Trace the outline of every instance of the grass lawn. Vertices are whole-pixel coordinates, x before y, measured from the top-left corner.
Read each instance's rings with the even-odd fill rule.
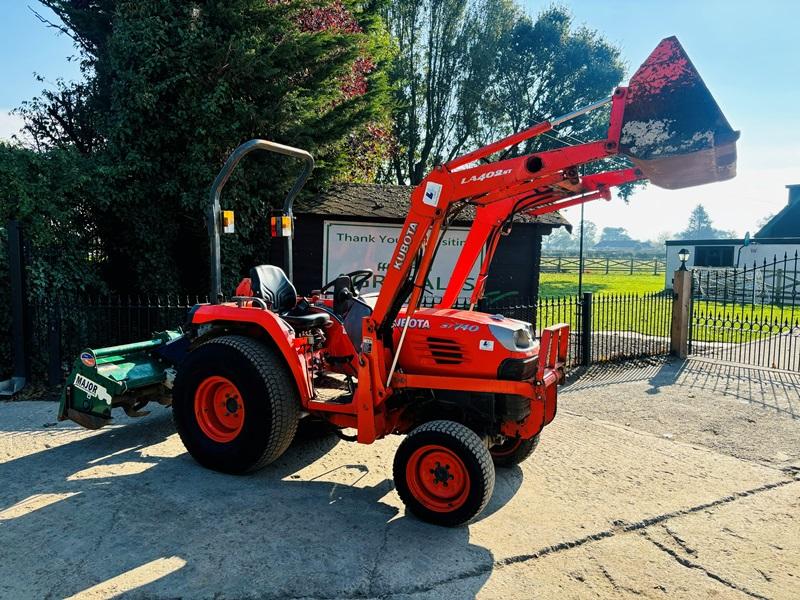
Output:
[[[619,274],[585,273],[583,277],[583,291],[597,293],[649,293],[663,291],[665,278],[663,274],[656,275],[648,274]],[[540,283],[539,296],[546,297],[573,295],[578,293],[578,273],[542,273],[540,277]]]
[[[800,330],[800,307],[785,307],[770,305],[759,305],[710,302],[700,299],[694,299],[694,314],[693,339],[701,341],[712,341],[732,343],[743,343]]]
[[[641,297],[664,291],[664,275],[584,273],[583,291],[595,293],[592,312],[593,331],[629,331],[649,335],[668,336],[672,309],[672,294]],[[746,343],[800,329],[800,307],[788,307],[710,302],[695,298],[693,336],[696,341],[707,341],[733,343]],[[540,300],[538,312],[538,325],[543,326],[565,322],[577,328],[576,296],[578,289],[578,273],[542,273],[540,277]],[[508,315],[525,320],[530,316],[524,307],[519,314]]]
[[[669,336],[672,306],[672,298],[665,296],[655,296],[645,297],[624,295],[616,297],[596,296],[592,306],[592,329],[597,332],[605,331],[632,332],[658,336]],[[556,299],[543,298],[538,307],[538,326],[545,326],[562,322],[569,323],[574,331],[578,326],[578,318],[574,304]]]

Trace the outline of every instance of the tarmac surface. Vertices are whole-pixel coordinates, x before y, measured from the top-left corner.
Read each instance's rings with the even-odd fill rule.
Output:
[[[0,403],[0,597],[7,598],[415,598],[796,598],[800,587],[800,375],[731,367],[694,360],[674,363],[654,361],[590,368],[562,389],[557,419],[544,432],[537,452],[519,467],[499,471],[493,498],[479,522],[455,530],[431,526],[406,515],[391,483],[391,463],[399,437],[362,447],[330,437],[295,443],[280,460],[255,475],[238,478],[201,469],[185,452],[173,428],[168,410],[157,406],[151,416],[133,421],[122,415],[117,425],[93,433],[55,420],[56,405],[48,402]]]

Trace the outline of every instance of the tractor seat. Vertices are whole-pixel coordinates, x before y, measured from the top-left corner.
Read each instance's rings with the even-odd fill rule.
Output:
[[[298,303],[297,294],[295,288],[282,269],[272,265],[259,265],[250,270],[251,287],[253,296],[264,300],[272,310],[279,314],[292,328],[298,331],[324,327],[330,320],[330,316],[324,312],[310,312],[310,305],[304,300]]]
[[[297,331],[318,328],[323,328],[330,320],[330,315],[324,312],[318,312],[302,314],[292,314],[295,309],[280,315],[291,327]],[[301,301],[301,304],[308,304],[304,301]]]

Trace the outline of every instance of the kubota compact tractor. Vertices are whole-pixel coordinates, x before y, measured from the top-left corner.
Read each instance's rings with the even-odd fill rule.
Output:
[[[611,187],[644,179],[669,189],[729,179],[735,175],[737,133],[732,130],[675,37],[663,40],[626,86],[617,88],[611,98],[515,134],[436,167],[412,193],[410,209],[378,295],[360,295],[359,288],[373,273],[366,269],[339,276],[309,296],[300,298],[285,271],[273,265],[256,266],[229,301],[223,301],[219,257],[222,220],[218,196],[235,165],[248,153],[261,148],[305,160],[305,169],[287,197],[283,213],[272,219],[273,233],[291,245],[292,202],[313,168],[313,158],[304,151],[260,140],[249,141],[232,153],[212,187],[210,215],[213,303],[194,306],[183,329],[160,333],[148,342],[82,352],[68,380],[58,415],[95,429],[109,421],[114,406],[136,416],[150,399],[172,405],[176,427],[188,451],[202,465],[232,474],[257,470],[282,455],[293,439],[300,419],[322,419],[337,429],[355,429],[357,442],[368,444],[389,434],[407,434],[394,456],[394,485],[407,508],[422,519],[445,525],[463,524],[480,513],[492,495],[496,467],[520,463],[535,450],[542,428],[556,416],[556,386],[563,382],[569,332],[567,324],[545,328],[537,340],[529,323],[476,311],[496,246],[517,213],[541,214],[596,199],[610,199]],[[493,162],[489,157],[610,102],[610,124],[604,139]],[[475,216],[442,299],[431,308],[420,308],[428,274],[447,225],[468,205]],[[485,251],[468,310],[452,308],[481,250]],[[632,167],[581,175],[580,165],[600,162],[619,153],[631,159]]]

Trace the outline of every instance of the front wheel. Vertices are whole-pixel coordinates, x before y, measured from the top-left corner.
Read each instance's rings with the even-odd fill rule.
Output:
[[[528,458],[534,451],[539,444],[540,434],[528,439],[512,438],[507,439],[504,443],[493,446],[490,450],[491,455],[495,465],[499,467],[510,467],[519,464]]]
[[[210,341],[192,351],[180,366],[173,391],[173,418],[181,440],[192,457],[206,467],[223,472],[236,474],[254,471],[277,459],[286,449],[292,440],[298,425],[300,402],[297,388],[286,365],[276,352],[259,341],[241,336],[224,336]]]
[[[439,420],[426,423],[415,429],[400,444],[394,459],[393,474],[396,488],[400,497],[408,509],[420,519],[439,525],[456,526],[469,522],[483,510],[491,497],[495,481],[495,472],[491,457],[485,444],[473,431],[458,423],[444,420]]]

